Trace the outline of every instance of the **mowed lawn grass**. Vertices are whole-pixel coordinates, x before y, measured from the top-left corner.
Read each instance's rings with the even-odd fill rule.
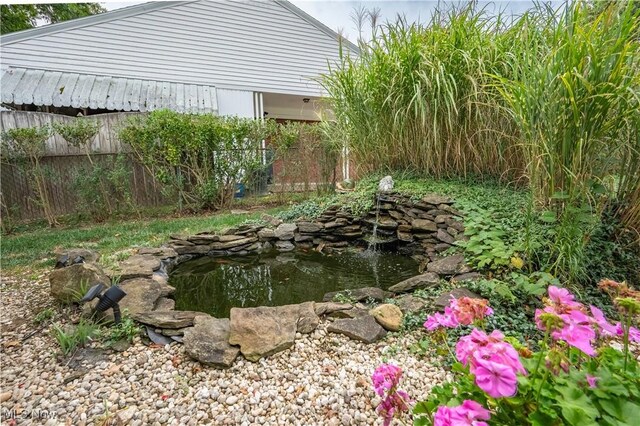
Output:
[[[81,247],[96,250],[101,254],[103,263],[114,259],[118,252],[137,247],[158,247],[168,241],[171,234],[191,234],[207,231],[217,231],[238,225],[248,220],[258,219],[262,213],[276,213],[278,208],[242,214],[225,213],[174,218],[160,218],[111,222],[79,227],[51,228],[36,228],[12,235],[2,236],[0,251],[0,266],[3,274],[11,274],[51,267],[55,264],[55,250]]]

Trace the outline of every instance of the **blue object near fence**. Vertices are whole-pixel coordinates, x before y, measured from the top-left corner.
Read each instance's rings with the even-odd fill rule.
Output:
[[[236,183],[236,188],[234,196],[234,198],[243,198],[245,195],[245,185],[242,183]]]

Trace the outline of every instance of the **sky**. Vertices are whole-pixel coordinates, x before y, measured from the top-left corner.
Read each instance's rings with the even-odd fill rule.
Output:
[[[424,22],[428,21],[433,10],[437,7],[438,3],[444,3],[458,5],[468,3],[463,0],[409,0],[399,1],[389,0],[367,1],[337,0],[291,0],[292,3],[335,31],[339,31],[351,41],[355,41],[359,38],[357,28],[351,17],[355,9],[361,7],[371,10],[378,8],[381,13],[381,22],[394,21],[398,14],[406,17],[409,22]],[[478,7],[486,7],[487,13],[495,13],[502,10],[509,15],[519,15],[533,5],[533,0],[477,0]],[[106,9],[111,10],[145,2],[145,1],[120,2],[115,1],[101,2]],[[362,38],[370,39],[370,29],[366,27]]]

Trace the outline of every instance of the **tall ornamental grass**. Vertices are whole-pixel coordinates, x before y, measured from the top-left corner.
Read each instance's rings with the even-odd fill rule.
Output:
[[[324,86],[333,102],[333,111],[353,154],[364,171],[384,169],[411,169],[438,176],[481,174],[519,179],[526,167],[518,142],[518,131],[513,122],[504,112],[497,96],[488,86],[494,74],[504,75],[508,51],[496,35],[503,26],[501,20],[492,21],[466,7],[461,11],[451,11],[447,16],[435,14],[428,26],[401,21],[386,25],[370,43],[362,46],[360,58],[343,57],[342,63],[325,76]]]
[[[537,6],[508,24],[502,16],[492,17],[471,7],[436,14],[427,25],[409,24],[401,20],[382,27],[371,42],[362,45],[360,58],[345,57],[322,81],[332,101],[337,127],[359,165],[366,170],[411,170],[435,176],[488,176],[531,187],[535,205],[545,210],[544,219],[557,222],[548,269],[571,279],[578,279],[584,262],[584,248],[604,209],[615,209],[626,227],[640,232],[640,8],[632,2],[589,3],[577,0],[557,10]]]

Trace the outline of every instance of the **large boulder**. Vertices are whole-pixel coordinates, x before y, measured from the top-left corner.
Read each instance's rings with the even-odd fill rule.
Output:
[[[402,312],[398,306],[391,304],[382,304],[370,310],[369,312],[382,327],[390,331],[399,331],[403,322],[403,316]]]
[[[154,271],[160,268],[161,264],[160,258],[150,254],[141,254],[132,256],[125,260],[119,263],[116,271],[113,271],[124,280],[135,278],[147,278],[152,276]]]
[[[281,223],[275,230],[275,237],[281,240],[290,240],[294,238],[294,233],[298,228],[296,224],[288,223]]]
[[[349,290],[338,291],[326,293],[323,297],[323,302],[329,302],[334,301],[334,299],[338,294],[342,294],[347,298],[353,301],[363,301],[369,299],[376,301],[382,301],[392,296],[392,293],[376,287],[364,287],[364,288]]]
[[[427,266],[427,270],[434,273],[447,276],[465,273],[470,272],[471,269],[465,264],[464,256],[462,254],[453,255],[441,258],[429,263]]]
[[[197,316],[208,315],[204,313],[195,311],[151,311],[149,312],[140,312],[133,315],[133,319],[144,324],[154,326],[158,328],[178,329],[192,326]]]
[[[400,282],[390,287],[389,290],[396,293],[407,292],[417,289],[435,285],[439,283],[439,277],[436,273],[428,272],[423,274],[415,276]]]
[[[120,288],[127,294],[119,303],[121,310],[127,310],[129,315],[133,316],[139,313],[151,311],[156,309],[158,302],[175,291],[174,287],[165,284],[161,284],[151,279],[143,278],[137,278],[126,280],[120,283]]]
[[[229,344],[230,330],[230,319],[218,319],[205,315],[203,316],[196,316],[193,320],[193,327],[185,330],[183,341],[186,353],[192,358],[204,364],[219,368],[226,368],[230,367],[240,352],[239,348]]]
[[[84,295],[83,293],[91,287],[100,283],[106,286],[110,285],[110,280],[98,265],[91,263],[80,263],[54,270],[49,275],[50,288],[51,296],[58,301],[64,303],[71,303],[79,301]]]
[[[309,333],[318,325],[319,319],[314,310],[313,302],[307,302],[302,304],[271,307],[241,308],[232,308],[230,314],[230,332],[229,343],[233,345],[239,345],[241,353],[250,361],[257,361],[262,358],[289,348],[293,345],[296,332]]]
[[[95,263],[100,259],[100,255],[97,251],[81,248],[74,249],[69,249],[57,252],[56,264],[56,268],[59,268],[79,263]]]
[[[350,319],[339,319],[334,321],[327,329],[327,331],[335,333],[343,334],[353,339],[361,341],[368,344],[376,341],[385,336],[387,332],[383,327],[379,325],[375,318],[370,315],[366,315]]]

